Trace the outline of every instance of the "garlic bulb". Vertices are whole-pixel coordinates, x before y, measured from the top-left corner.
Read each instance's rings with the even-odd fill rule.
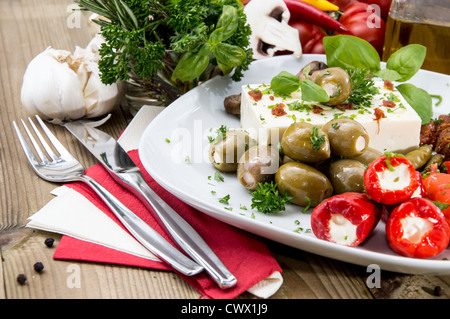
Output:
[[[101,82],[98,66],[99,55],[98,50],[101,43],[101,36],[95,36],[85,49],[77,47],[74,53],[64,50],[57,50],[50,47],[39,54],[30,62],[24,74],[21,92],[21,101],[24,107],[30,112],[38,115],[45,119],[58,123],[71,120],[75,120],[86,117],[91,118],[100,116],[111,112],[118,104],[120,100],[120,89],[119,84],[107,85]]]

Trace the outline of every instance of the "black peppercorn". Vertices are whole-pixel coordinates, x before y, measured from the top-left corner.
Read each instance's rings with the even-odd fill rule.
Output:
[[[434,295],[437,296],[442,296],[444,293],[444,289],[442,287],[438,286],[437,285],[434,289]]]
[[[46,238],[45,241],[45,245],[48,247],[52,247],[54,243],[54,239],[52,238]]]
[[[43,262],[36,262],[34,265],[34,270],[39,273],[43,271],[44,267],[45,266],[41,263]]]
[[[26,283],[27,279],[26,275],[24,274],[19,274],[17,277],[17,281],[20,285],[24,285]]]

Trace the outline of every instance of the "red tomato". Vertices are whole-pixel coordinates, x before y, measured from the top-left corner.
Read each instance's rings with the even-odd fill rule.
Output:
[[[378,5],[380,8],[381,18],[385,21],[386,21],[388,16],[392,0],[359,0],[359,1],[364,3]]]
[[[288,24],[298,30],[303,53],[316,53],[321,54],[325,53],[323,46],[322,39],[326,34],[319,26],[300,21],[293,21]]]
[[[450,174],[444,173],[430,173],[427,177],[423,178],[423,184],[430,200],[435,201],[441,202],[441,203],[450,205]],[[447,208],[442,210],[448,223],[450,224],[450,206]]]
[[[339,19],[340,22],[344,24],[346,21],[355,15],[359,13],[373,13],[377,14],[376,10],[375,13],[372,8],[370,8],[368,10],[369,4],[360,2],[356,2],[347,8]]]
[[[349,34],[350,34],[363,39],[370,43],[377,51],[381,57],[384,44],[385,33],[386,25],[384,21],[375,13],[371,12],[358,12],[363,7],[359,4],[355,4],[347,8],[350,12],[354,10],[355,14],[351,15],[349,13],[346,17],[346,10],[341,18],[344,18],[344,22],[341,23],[349,29]]]

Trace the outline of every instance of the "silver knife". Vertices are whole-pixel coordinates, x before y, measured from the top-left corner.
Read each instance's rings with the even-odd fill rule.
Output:
[[[158,196],[148,185],[143,178],[139,169],[126,152],[115,139],[102,131],[82,121],[66,122],[64,125],[104,166],[110,174],[117,182],[136,196],[142,203],[148,207],[150,212],[155,212],[155,218],[168,232],[179,246],[195,261],[203,267],[220,288],[224,289],[234,286],[237,282],[235,276],[231,273],[217,256],[190,224],[185,221],[182,217]]]

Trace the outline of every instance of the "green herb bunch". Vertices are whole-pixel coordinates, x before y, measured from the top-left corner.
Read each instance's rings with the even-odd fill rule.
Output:
[[[285,204],[294,197],[287,194],[287,192],[283,195],[280,194],[278,190],[277,185],[272,182],[266,182],[264,183],[259,183],[255,190],[252,193],[252,209],[255,208],[260,212],[264,213],[264,214],[280,212],[285,210]]]
[[[102,82],[106,84],[132,79],[152,83],[155,77],[160,77],[186,90],[209,78],[211,74],[230,74],[233,70],[232,79],[239,80],[242,76],[242,71],[246,70],[252,59],[252,52],[249,46],[250,27],[247,23],[242,4],[237,0],[74,0],[80,8],[97,14],[102,17],[94,21],[101,26],[101,34],[106,39],[99,52],[101,57],[99,64]]]

